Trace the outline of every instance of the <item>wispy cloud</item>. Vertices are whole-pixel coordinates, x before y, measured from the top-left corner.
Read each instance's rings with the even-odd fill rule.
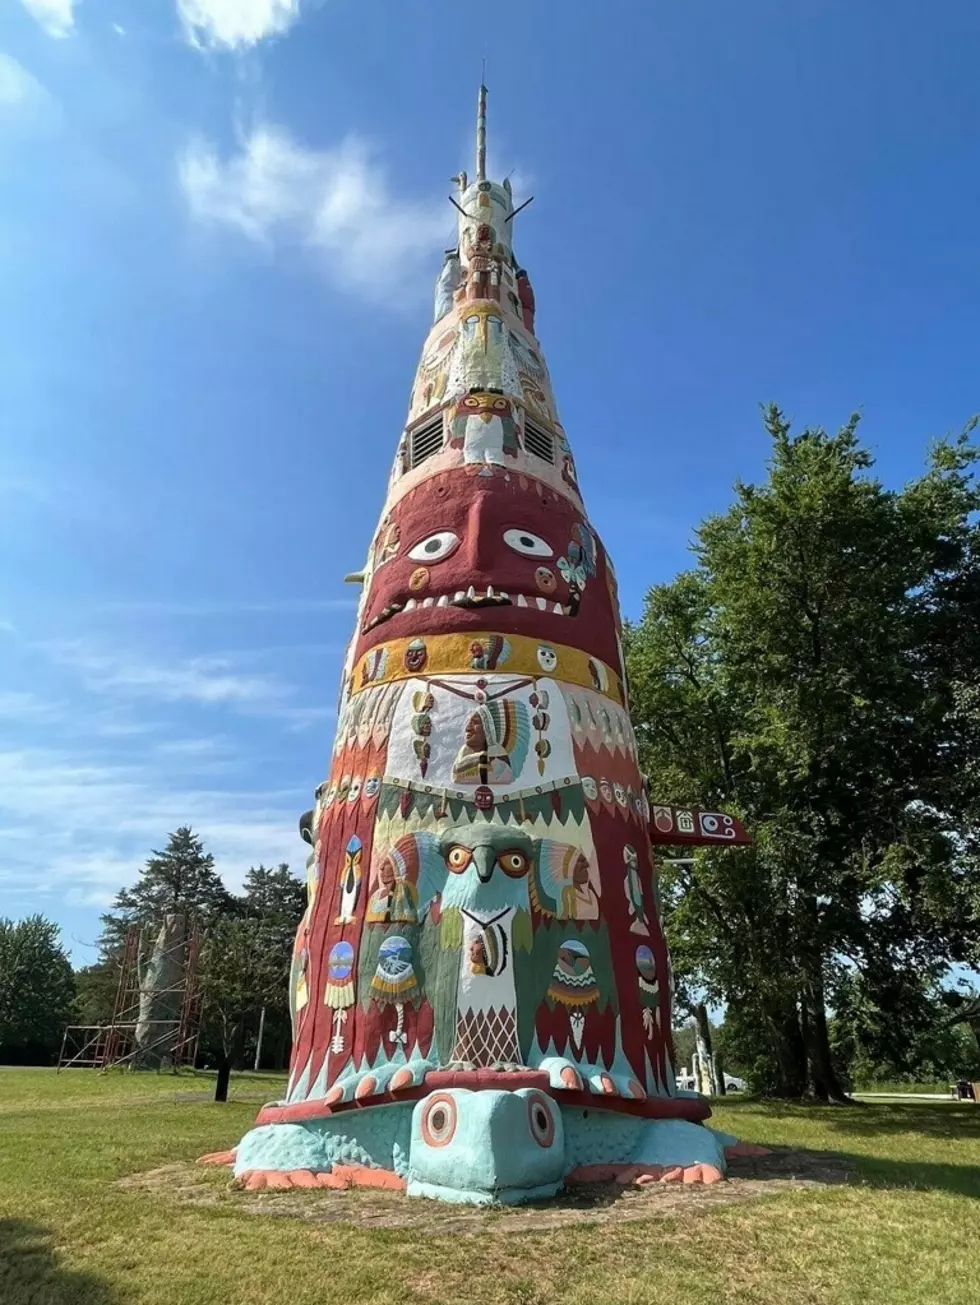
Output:
[[[333,611],[355,611],[357,606],[356,597],[319,600],[300,599],[259,602],[225,602],[221,601],[177,602],[144,600],[120,601],[100,604],[100,610],[149,615],[198,617],[207,616],[223,617],[242,614],[294,614]]]
[[[267,653],[260,649],[231,654],[182,658],[166,664],[132,652],[106,652],[82,640],[48,640],[35,645],[54,665],[76,673],[86,691],[112,699],[115,710],[91,730],[104,738],[147,732],[154,727],[144,719],[135,721],[117,712],[121,703],[191,703],[201,707],[224,708],[242,716],[274,721],[290,732],[302,731],[335,720],[336,710],[331,706],[297,703],[295,687],[273,675],[246,669],[246,664]],[[0,694],[0,720],[6,712],[21,719],[54,715],[58,708],[32,699],[30,694]]]
[[[238,49],[252,46],[267,38],[285,33],[300,17],[300,0],[177,0],[177,10],[188,40],[200,49]]]
[[[25,749],[0,751],[0,893],[18,898],[28,893],[42,911],[48,898],[73,892],[76,905],[100,905],[133,879],[152,848],[164,844],[168,832],[181,824],[190,824],[214,853],[218,867],[230,889],[238,888],[249,865],[285,860],[297,865],[303,861],[303,849],[295,832],[298,813],[306,795],[291,791],[255,792],[168,784],[165,771],[147,757],[131,764],[108,763],[57,749]]]
[[[50,37],[63,38],[72,34],[74,26],[74,10],[78,0],[20,0],[23,6]],[[229,0],[233,5],[237,0]]]
[[[53,703],[44,701],[31,692],[23,692],[5,691],[0,693],[0,720],[13,721],[34,721],[49,720],[58,716],[58,707]]]
[[[0,52],[0,123],[9,132],[11,128],[27,129],[33,132],[54,125],[60,119],[60,110],[54,98],[36,77],[10,55]],[[8,472],[0,473],[0,493],[4,496],[38,495],[41,485],[37,480]]]
[[[393,300],[392,285],[408,283],[439,248],[452,224],[444,203],[417,203],[394,194],[385,170],[364,141],[351,135],[334,149],[315,150],[303,147],[281,128],[260,126],[247,135],[237,153],[223,159],[207,141],[192,142],[179,159],[179,181],[192,215],[201,222],[235,231],[248,240],[271,247],[282,241],[313,251],[329,275],[342,287],[372,299]]]
[[[227,658],[196,657],[165,665],[132,657],[93,651],[81,641],[52,641],[43,646],[55,662],[78,672],[89,689],[102,692],[126,693],[166,701],[189,701],[205,704],[234,703],[267,703],[287,696],[287,688],[271,677],[237,673]]]

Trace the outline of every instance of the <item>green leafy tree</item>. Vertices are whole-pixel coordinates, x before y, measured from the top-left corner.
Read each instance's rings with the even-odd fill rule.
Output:
[[[224,1099],[228,1075],[233,1064],[241,1059],[244,1050],[246,1029],[254,1024],[263,1006],[273,1007],[286,1001],[291,956],[281,947],[281,927],[266,917],[249,916],[241,917],[225,916],[217,921],[209,932],[202,954],[201,983],[204,1016],[208,1036],[214,1048],[219,1071],[218,1099]]]
[[[213,855],[204,851],[202,840],[188,827],[182,826],[170,835],[164,852],[154,850],[131,888],[121,890],[116,897],[113,910],[102,917],[103,929],[101,943],[104,954],[116,954],[124,939],[127,929],[132,924],[158,926],[165,916],[175,914],[197,922],[204,928],[234,909],[235,904],[215,869]]]
[[[650,591],[641,623],[627,632],[628,666],[641,755],[659,798],[733,810],[745,818],[756,836],[752,849],[698,852],[690,865],[666,866],[663,878],[666,920],[681,990],[727,1005],[726,1040],[761,1088],[794,1095],[808,1089],[826,1100],[846,1098],[829,1035],[828,1012],[853,967],[866,971],[880,988],[904,974],[940,971],[970,934],[976,877],[962,852],[965,796],[953,781],[947,756],[956,686],[971,662],[953,618],[971,557],[972,515],[980,504],[972,469],[978,456],[967,435],[935,445],[925,475],[897,493],[869,475],[873,460],[857,439],[857,418],[833,436],[809,428],[796,436],[774,406],[765,414],[772,445],[768,479],[761,487],[738,483],[733,508],[704,522],[696,533],[696,569]]]
[[[257,1051],[270,1067],[278,1067],[287,1062],[291,1040],[288,982],[296,933],[306,907],[306,885],[292,874],[287,864],[283,863],[273,869],[260,865],[249,870],[245,878],[241,909],[245,918],[262,921],[264,944],[283,979],[258,1007],[258,1014],[245,1022],[244,1047],[249,1060],[254,1060]],[[260,1047],[258,1043],[260,1029],[262,1034]]]
[[[0,1061],[7,1063],[47,1064],[53,1060],[60,1047],[65,1026],[71,1022],[75,991],[71,963],[60,942],[58,926],[39,915],[33,915],[19,922],[0,918]]]
[[[119,975],[119,966],[108,960],[103,960],[76,970],[74,976],[76,993],[75,997],[73,1022],[86,1026],[95,1026],[109,1022],[113,1013],[118,989]]]

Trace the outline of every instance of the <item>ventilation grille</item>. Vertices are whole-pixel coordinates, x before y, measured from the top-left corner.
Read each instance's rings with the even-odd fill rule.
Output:
[[[414,469],[426,460],[440,451],[443,443],[443,421],[442,414],[412,432],[410,438],[410,468]]]
[[[555,463],[555,445],[553,436],[530,420],[525,417],[524,430],[524,444],[527,451],[532,454],[551,464]]]

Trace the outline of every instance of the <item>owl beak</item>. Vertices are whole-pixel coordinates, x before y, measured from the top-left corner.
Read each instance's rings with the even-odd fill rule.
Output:
[[[492,847],[476,847],[473,852],[473,860],[479,880],[485,884],[489,882],[492,876],[496,862],[496,855]]]

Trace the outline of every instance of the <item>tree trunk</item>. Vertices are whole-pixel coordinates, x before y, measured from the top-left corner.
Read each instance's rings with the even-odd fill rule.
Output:
[[[141,969],[139,1008],[135,1034],[137,1052],[134,1063],[137,1068],[163,1069],[171,1066],[183,999],[182,981],[186,967],[186,930],[184,916],[176,914],[167,914],[153,942],[148,960]]]
[[[838,1104],[853,1104],[840,1082],[833,1065],[829,1042],[822,976],[818,974],[811,979],[808,992],[809,1023],[808,1028],[808,1046],[813,1089],[816,1096],[823,1101]]]
[[[265,1028],[266,1016],[266,1008],[264,1004],[261,1009],[257,1037],[256,1047],[253,1067],[255,1072],[259,1071],[260,1067],[263,1038]]]
[[[727,1095],[724,1070],[721,1053],[715,1051],[713,1059],[714,1074],[717,1092],[718,1096],[723,1096]]]
[[[231,1057],[223,1052],[219,1059],[214,1098],[215,1102],[227,1102],[231,1069]]]
[[[699,1091],[707,1095],[715,1095],[717,1091],[714,1075],[711,1028],[706,1005],[698,1002],[693,1008],[695,1023],[695,1031],[699,1070],[697,1086]]]
[[[807,1084],[806,1044],[801,1027],[801,1014],[805,1021],[805,1011],[801,1012],[794,1001],[778,1008],[765,1011],[771,1035],[771,1043],[777,1070],[777,1084],[772,1093],[779,1098],[796,1099],[805,1096]]]

